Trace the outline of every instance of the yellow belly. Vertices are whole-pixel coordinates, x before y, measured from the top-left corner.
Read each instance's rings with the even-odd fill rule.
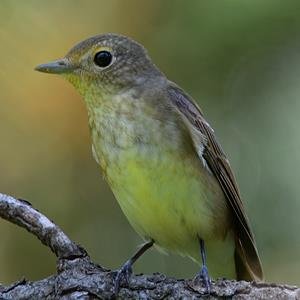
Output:
[[[214,178],[205,170],[197,157],[190,157],[182,158],[173,153],[165,152],[162,157],[153,155],[138,156],[136,152],[127,151],[118,158],[118,167],[112,166],[106,168],[106,176],[117,199],[124,213],[135,230],[146,240],[153,239],[158,247],[167,251],[172,251],[191,258],[200,263],[199,238],[205,239],[208,261],[208,266],[213,276],[235,277],[233,258],[234,244],[232,236],[228,229],[228,212],[225,199],[222,192]]]
[[[132,99],[125,95],[124,97],[111,99],[101,108],[90,111],[89,118],[94,150],[94,156],[101,166],[104,174],[124,213],[135,230],[146,240],[153,239],[158,248],[168,251],[172,251],[191,258],[201,264],[199,241],[199,237],[205,241],[209,269],[212,276],[235,277],[234,262],[234,241],[230,230],[229,213],[224,196],[216,180],[203,165],[195,150],[189,133],[178,116],[170,111],[162,117],[161,111],[144,99]]]

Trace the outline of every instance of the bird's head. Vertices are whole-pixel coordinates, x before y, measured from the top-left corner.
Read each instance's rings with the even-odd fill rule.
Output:
[[[156,76],[161,76],[160,72],[153,64],[148,56],[144,47],[131,39],[127,37],[115,34],[104,34],[89,38],[76,45],[69,51],[65,57],[45,64],[38,65],[35,70],[47,73],[60,74],[73,84],[78,91],[83,95],[91,91],[96,89],[103,93],[112,93],[122,89],[138,85]]]

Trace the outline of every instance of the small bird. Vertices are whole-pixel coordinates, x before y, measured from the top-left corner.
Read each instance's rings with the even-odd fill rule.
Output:
[[[211,286],[208,268],[213,277],[235,278],[239,280],[263,280],[263,271],[252,231],[249,224],[234,175],[225,154],[216,139],[214,132],[196,103],[186,92],[170,80],[154,65],[143,46],[128,37],[116,34],[102,34],[87,39],[74,46],[64,58],[36,66],[37,71],[62,75],[75,87],[84,99],[87,109],[92,142],[92,153],[121,208],[133,227],[145,242],[135,254],[118,270],[115,280],[115,288],[117,293],[123,281],[127,283],[132,272],[132,265],[146,250],[154,246],[163,251],[171,251],[190,258],[202,267],[194,279],[196,283],[203,282],[208,292]]]

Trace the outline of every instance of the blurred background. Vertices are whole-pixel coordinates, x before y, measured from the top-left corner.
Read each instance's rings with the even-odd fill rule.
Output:
[[[83,102],[72,86],[61,78],[35,72],[33,68],[38,64],[61,57],[76,43],[92,35],[108,32],[116,32],[131,36],[145,45],[154,61],[171,79],[179,84],[197,100],[216,133],[235,170],[260,251],[267,281],[300,285],[300,134],[300,2],[269,0],[186,1],[168,0],[163,1],[115,0],[15,1],[1,0],[0,8],[0,192],[26,199],[42,212],[61,226],[71,238],[85,247],[95,261],[106,267],[114,269],[121,265],[133,252],[141,241],[130,226],[120,210],[92,157],[86,111]],[[0,283],[10,283],[24,276],[32,281],[55,273],[55,256],[34,237],[16,226],[0,219]],[[198,268],[190,260],[171,255],[165,256],[153,250],[146,254],[136,265],[135,272],[153,273],[157,271],[178,277],[192,277]]]

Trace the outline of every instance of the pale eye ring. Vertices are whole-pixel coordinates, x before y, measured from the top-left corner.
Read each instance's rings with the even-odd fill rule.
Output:
[[[104,68],[110,65],[112,61],[113,57],[111,53],[112,52],[110,52],[106,50],[102,50],[102,51],[97,52],[94,57],[94,63],[98,66],[102,68]]]

